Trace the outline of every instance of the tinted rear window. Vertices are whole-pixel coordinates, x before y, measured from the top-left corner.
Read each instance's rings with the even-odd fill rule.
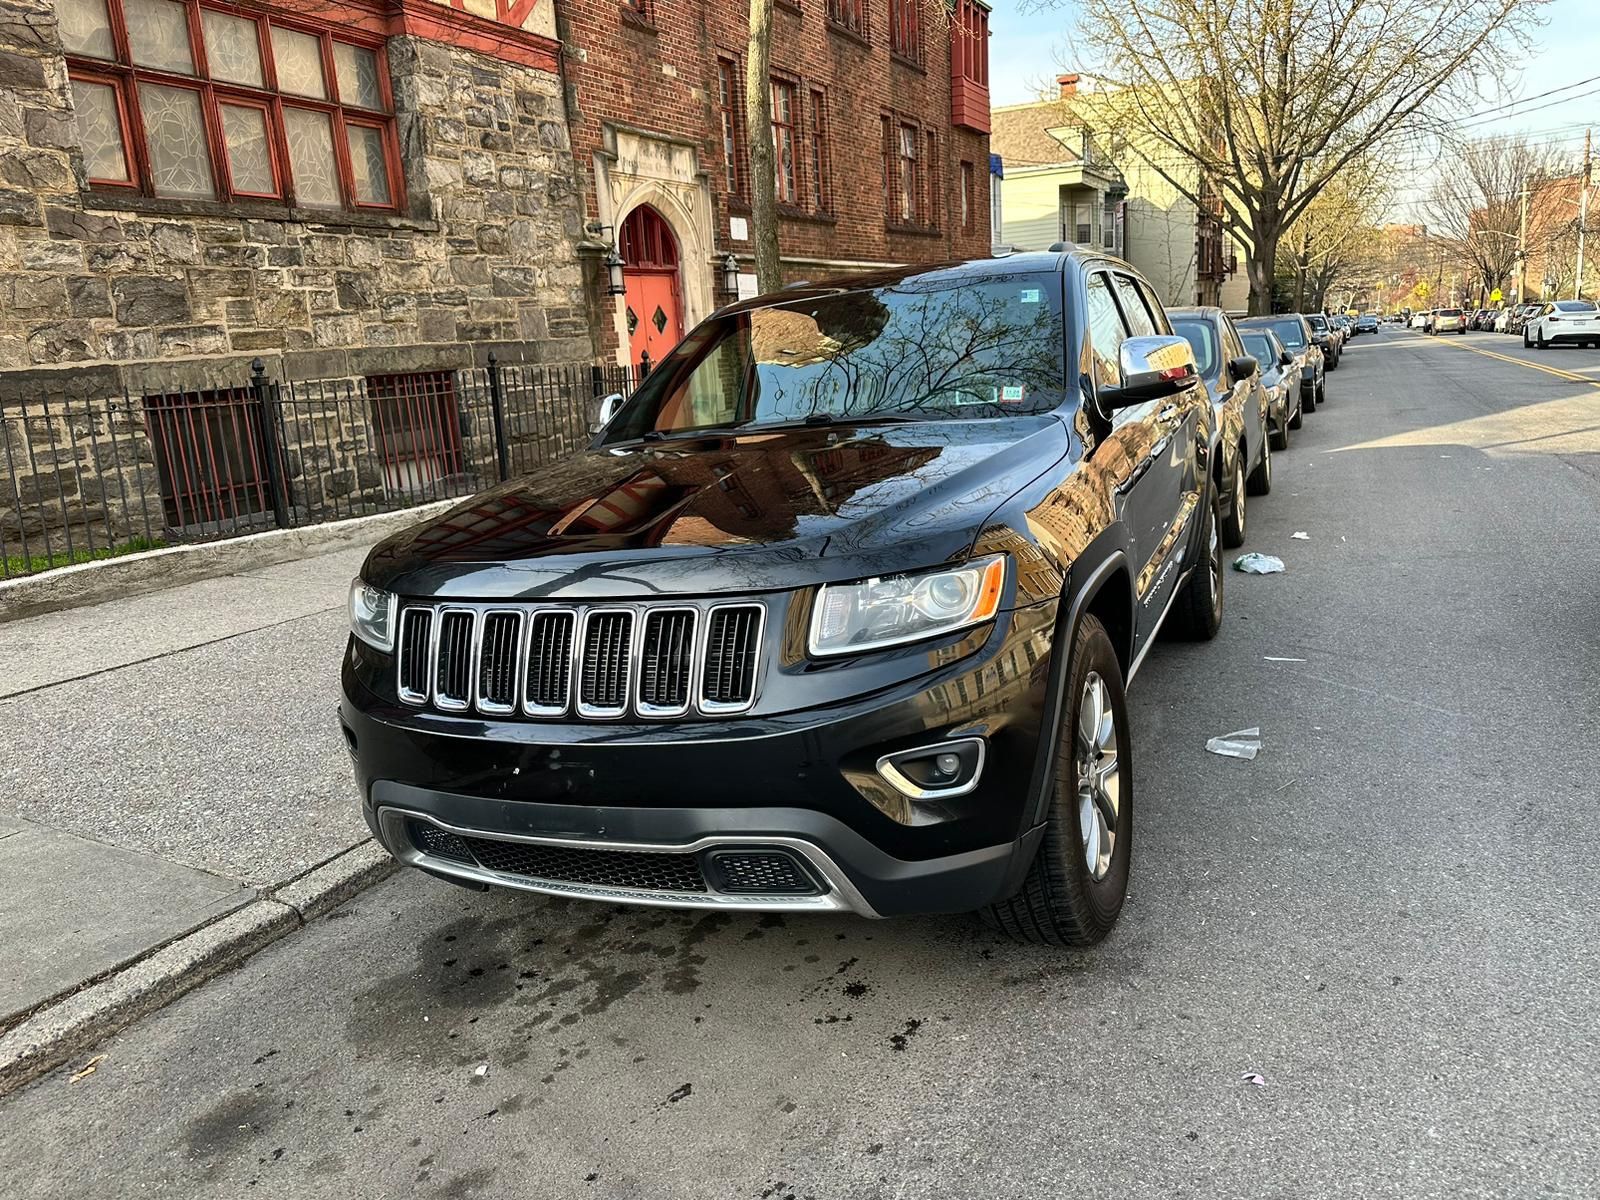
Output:
[[[1458,317],[1462,315],[1460,309],[1446,309],[1438,311],[1438,315],[1444,317]]]
[[[1589,301],[1560,301],[1555,303],[1555,307],[1561,312],[1591,312],[1596,311],[1596,305]]]

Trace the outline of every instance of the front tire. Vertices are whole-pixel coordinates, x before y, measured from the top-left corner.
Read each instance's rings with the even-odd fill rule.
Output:
[[[1132,844],[1133,795],[1130,729],[1120,665],[1106,631],[1093,615],[1085,615],[1074,635],[1052,787],[1053,792],[1039,849],[1017,894],[984,910],[984,918],[1017,941],[1055,946],[1086,947],[1102,941],[1115,924],[1126,895]]]
[[[1296,422],[1286,410],[1281,421],[1270,429],[1268,436],[1268,441],[1271,448],[1278,451],[1286,451],[1289,446],[1289,430],[1296,426]]]
[[[1305,409],[1305,400],[1303,390],[1297,400],[1295,409],[1288,421],[1288,430],[1296,430],[1302,428]],[[1285,435],[1285,446],[1279,448],[1286,448],[1287,442],[1287,435]]]

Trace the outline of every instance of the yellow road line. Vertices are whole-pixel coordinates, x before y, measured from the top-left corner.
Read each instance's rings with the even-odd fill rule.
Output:
[[[1600,382],[1565,370],[1536,363],[1479,347],[1465,344],[1440,342],[1439,344],[1448,345],[1505,362],[1542,372],[1560,378],[1594,387],[1600,387]]]

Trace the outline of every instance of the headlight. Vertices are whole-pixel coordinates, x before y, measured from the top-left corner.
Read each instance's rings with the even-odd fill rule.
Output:
[[[372,586],[357,578],[351,584],[348,603],[351,628],[354,635],[374,648],[384,652],[392,651],[394,644],[397,604],[396,595]]]
[[[993,556],[955,567],[919,573],[878,577],[842,585],[824,585],[816,601],[809,639],[809,652],[816,657],[857,653],[914,641],[954,631],[992,618],[997,613],[1006,580],[1006,556]]]

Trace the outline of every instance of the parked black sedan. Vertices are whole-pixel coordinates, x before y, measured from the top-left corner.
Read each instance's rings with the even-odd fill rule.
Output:
[[[1213,471],[1222,501],[1222,533],[1224,544],[1234,548],[1244,543],[1246,528],[1246,494],[1264,495],[1270,492],[1272,480],[1272,447],[1268,432],[1267,400],[1257,359],[1246,352],[1234,323],[1219,307],[1193,307],[1168,310],[1173,326],[1193,347],[1197,367],[1211,395],[1216,414]]]
[[[1272,331],[1295,357],[1300,374],[1302,408],[1305,413],[1313,412],[1321,404],[1326,403],[1325,361],[1321,347],[1313,338],[1306,316],[1296,313],[1248,318],[1241,321],[1237,325],[1241,332],[1249,329],[1266,329]]]
[[[1238,331],[1246,352],[1258,360],[1262,374],[1262,385],[1266,395],[1271,447],[1274,451],[1288,449],[1289,430],[1301,428],[1303,421],[1298,361],[1271,330],[1243,328]]]
[[[1123,691],[1162,629],[1208,639],[1220,628],[1224,578],[1211,459],[1215,416],[1188,342],[1174,335],[1153,289],[1126,263],[1077,249],[844,278],[745,301],[714,313],[662,359],[630,399],[607,397],[594,443],[564,460],[513,479],[375,547],[353,586],[340,715],[368,825],[402,863],[471,887],[502,886],[589,900],[701,909],[892,914],[979,911],[1014,937],[1060,945],[1098,942],[1116,922],[1128,885],[1133,826],[1132,727]]]

